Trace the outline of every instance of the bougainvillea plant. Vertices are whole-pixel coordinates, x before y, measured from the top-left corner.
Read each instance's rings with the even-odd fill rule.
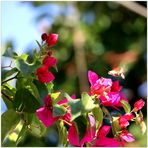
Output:
[[[99,76],[92,70],[88,70],[88,80],[90,83],[90,88],[89,92],[82,92],[81,97],[77,98],[75,95],[71,96],[66,93],[57,92],[53,90],[55,76],[49,71],[53,68],[57,69],[58,60],[53,56],[52,49],[58,40],[58,34],[48,34],[44,33],[41,37],[42,41],[40,44],[37,40],[40,51],[38,52],[34,48],[33,55],[33,62],[29,63],[27,54],[18,55],[17,53],[11,51],[11,56],[14,60],[15,67],[11,67],[8,71],[4,68],[2,70],[2,78],[1,89],[2,97],[8,109],[7,111],[2,114],[2,146],[17,146],[22,139],[24,133],[29,132],[39,137],[43,137],[47,129],[47,128],[55,124],[58,128],[59,132],[59,144],[63,146],[78,146],[82,147],[85,146],[89,147],[94,146],[99,147],[113,147],[124,146],[125,142],[131,142],[135,141],[134,134],[129,132],[127,127],[129,126],[131,122],[135,122],[140,128],[143,135],[146,130],[146,126],[143,120],[143,116],[141,110],[146,102],[141,99],[134,103],[134,108],[132,109],[126,97],[121,93],[122,87],[119,83],[119,81],[112,81],[112,79]],[[118,73],[114,70],[108,73],[115,76],[120,75],[123,79],[124,77],[123,73]],[[15,87],[11,86],[9,82],[14,79],[17,81]]]

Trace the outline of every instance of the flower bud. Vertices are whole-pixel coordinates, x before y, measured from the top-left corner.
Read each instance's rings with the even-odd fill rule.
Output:
[[[141,109],[142,109],[145,104],[145,102],[141,99],[137,101],[134,103],[134,112],[136,112]]]
[[[46,42],[48,45],[49,46],[54,46],[57,42],[58,38],[58,34],[51,34],[47,37]]]
[[[41,37],[44,42],[47,38],[48,37],[46,33],[43,33],[41,36]]]

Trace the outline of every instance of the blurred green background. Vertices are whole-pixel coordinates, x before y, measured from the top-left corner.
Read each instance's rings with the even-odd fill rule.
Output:
[[[46,32],[49,33],[55,33],[59,34],[59,40],[55,47],[53,47],[54,56],[58,59],[58,73],[53,68],[53,72],[56,78],[54,82],[55,83],[54,90],[61,91],[71,94],[75,94],[79,98],[81,91],[89,91],[89,85],[87,77],[87,70],[93,70],[100,76],[112,78],[114,80],[119,80],[121,85],[123,85],[123,91],[133,107],[134,102],[140,98],[142,98],[147,102],[147,71],[146,67],[147,57],[147,38],[146,34],[147,28],[147,23],[146,12],[147,2],[125,2],[127,3],[115,2],[91,1],[81,2],[73,1],[69,2],[35,1],[30,2],[24,1],[26,2],[2,2],[2,51],[8,48],[11,48],[20,54],[24,52],[29,54],[31,59],[33,48],[37,48],[39,50],[35,42],[35,40],[41,41],[40,37],[42,33]],[[49,128],[46,136],[42,138],[33,137],[33,135],[27,134],[20,146],[57,146],[58,138],[57,130],[54,126]],[[129,127],[129,129],[134,136],[135,134],[136,141],[126,145],[134,147],[138,146],[141,147],[147,145],[146,140],[146,134],[141,136],[138,128],[135,124]],[[115,78],[107,74],[112,67],[123,65],[126,71],[125,80],[119,78]],[[11,59],[2,56],[2,66],[6,66],[10,64]],[[144,114],[144,120],[147,121],[147,103],[142,111]],[[2,113],[7,109],[2,101]]]

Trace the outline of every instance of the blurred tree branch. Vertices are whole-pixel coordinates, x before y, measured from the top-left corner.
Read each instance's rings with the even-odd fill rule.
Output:
[[[130,1],[115,1],[118,3],[132,11],[138,14],[147,18],[147,9],[143,6],[137,3],[138,2]]]
[[[87,74],[87,65],[86,61],[84,48],[85,36],[81,30],[77,29],[74,30],[73,41],[75,53],[75,60],[77,71],[78,76],[79,80],[80,89],[81,93],[83,91],[88,91],[89,89],[88,90]]]

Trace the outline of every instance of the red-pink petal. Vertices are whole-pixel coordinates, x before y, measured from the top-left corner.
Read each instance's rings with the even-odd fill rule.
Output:
[[[119,92],[122,88],[122,86],[119,86],[119,81],[114,81],[112,84],[111,91],[114,92]]]
[[[126,141],[127,142],[131,142],[135,141],[135,139],[133,135],[126,130],[127,131],[123,131],[120,136],[120,138]]]
[[[122,93],[124,92],[120,93],[120,100],[123,100],[127,102],[128,104],[128,99],[126,98],[124,93]],[[121,102],[119,101],[116,105],[116,106],[121,107],[123,106]]]
[[[56,78],[54,76],[51,72],[47,71],[43,72],[45,73],[39,73],[38,76],[38,80],[42,83],[47,83],[52,81]]]
[[[57,59],[53,57],[49,56],[46,56],[43,61],[43,65],[47,66],[49,68],[53,66],[57,63]]]
[[[63,116],[62,117],[62,118],[66,124],[65,120],[66,121],[69,123],[70,123],[71,118],[71,114],[72,113],[68,112]]]
[[[64,99],[59,101],[58,104],[60,105],[68,103],[68,102],[67,98]],[[73,95],[70,97],[74,100],[77,98],[75,97],[77,96]]]
[[[128,120],[123,116],[122,115],[119,119],[119,125],[123,128],[127,127],[129,124]]]
[[[120,142],[117,140],[113,138],[101,137],[96,140],[98,141],[96,141],[94,146],[97,147],[97,146],[100,147],[119,147],[120,146]]]
[[[60,105],[68,103],[68,100],[66,99],[62,99],[64,100],[61,100],[57,103]]]
[[[70,128],[69,127],[68,134],[68,138],[71,145],[76,146],[80,146],[79,142],[78,141],[78,134],[74,125],[74,122]]]
[[[86,132],[85,136],[84,136],[80,142],[79,144],[78,138],[78,134],[74,125],[74,122],[72,125],[69,129],[68,134],[68,138],[71,145],[76,146],[81,146],[82,147],[83,146],[85,142],[91,142],[93,139],[95,135],[95,131],[94,124],[95,126],[95,121],[93,117],[89,115],[89,117],[92,129],[91,130],[87,129]]]
[[[136,112],[141,109],[142,109],[145,104],[145,102],[141,99],[137,101],[134,103],[134,111]]]
[[[47,127],[48,127],[54,124],[59,118],[60,117],[55,117],[55,119],[52,115],[52,113],[50,109],[49,111],[46,107],[42,107],[40,108],[36,111],[36,112],[39,119],[40,120],[41,120],[43,124]]]
[[[48,67],[43,65],[42,67],[38,68],[36,73],[37,75],[43,73],[48,70]]]
[[[49,46],[52,46],[56,44],[58,39],[58,34],[51,34],[47,37],[46,42]]]
[[[94,85],[95,83],[98,79],[98,75],[94,72],[90,70],[88,72],[88,78],[91,85]]]
[[[124,119],[125,117],[127,120],[131,120],[135,117],[132,113],[128,113],[124,115]]]
[[[104,125],[98,132],[97,135],[97,137],[106,137],[106,136],[109,132],[111,128],[111,126]]]
[[[88,116],[90,121],[91,127],[94,127],[95,125],[95,120],[93,116],[89,115]]]
[[[109,92],[106,96],[107,97],[103,96],[100,96],[101,103],[105,106],[114,106],[118,104],[120,100],[120,95],[117,93],[113,92]]]
[[[75,100],[76,99],[76,95],[75,94],[70,97]]]
[[[95,135],[95,126],[94,128],[95,124],[95,120],[93,116],[90,115],[88,116],[90,121],[91,127],[91,129],[87,129],[86,133],[83,139],[81,140],[80,145],[81,146],[85,145],[84,144],[84,143],[91,142],[93,139]]]
[[[48,95],[44,98],[44,102],[45,106],[52,106],[52,100],[50,95]]]

